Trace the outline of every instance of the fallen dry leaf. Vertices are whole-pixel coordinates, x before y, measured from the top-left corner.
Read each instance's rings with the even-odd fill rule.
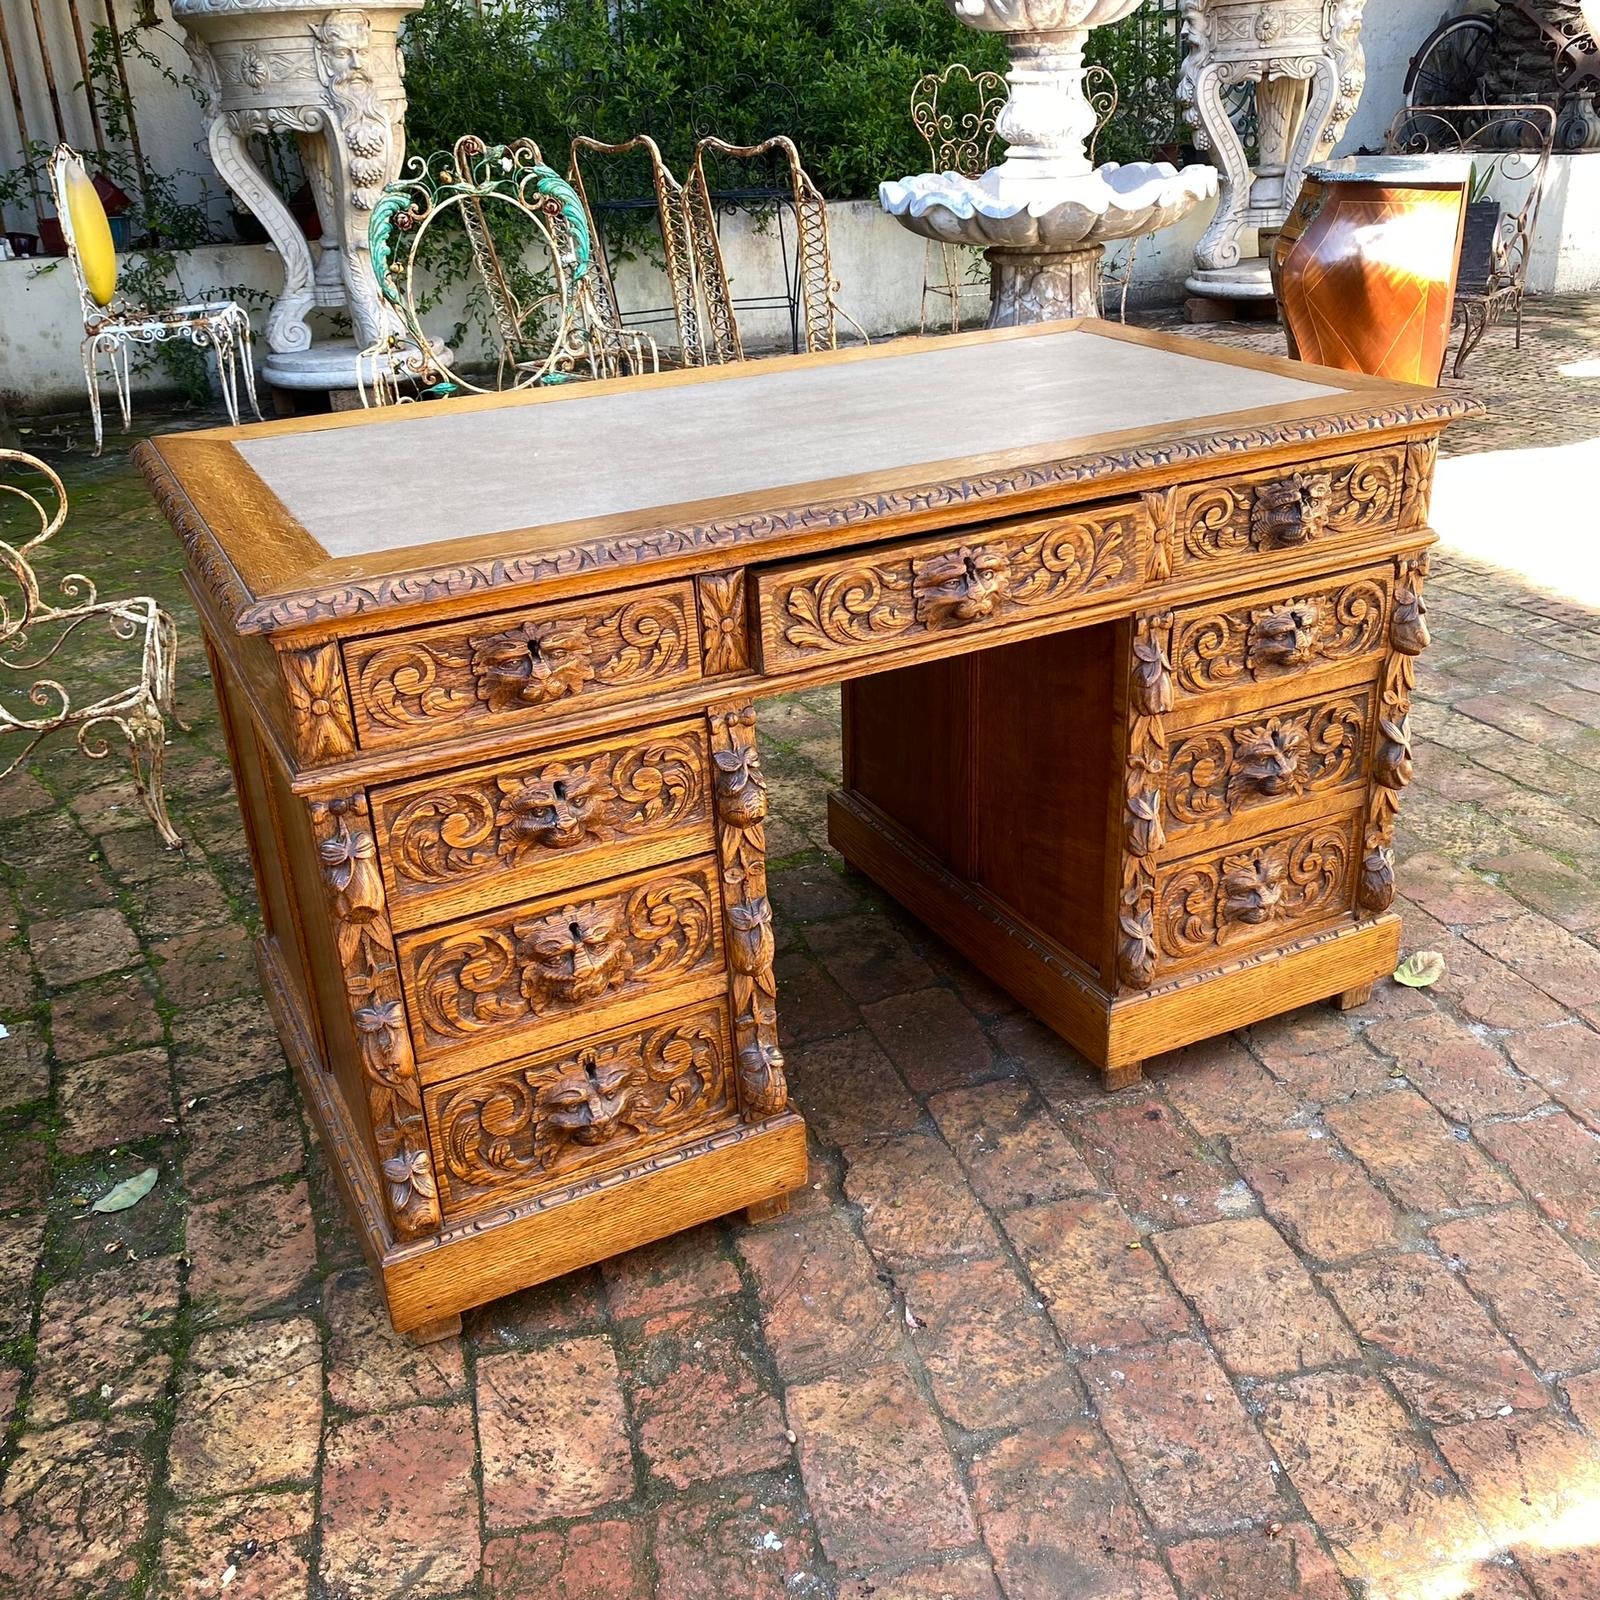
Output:
[[[1392,975],[1396,982],[1410,988],[1426,988],[1437,982],[1445,973],[1445,959],[1440,952],[1419,950],[1407,957]]]

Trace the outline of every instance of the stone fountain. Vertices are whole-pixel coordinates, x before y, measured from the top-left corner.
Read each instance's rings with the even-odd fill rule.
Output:
[[[954,173],[923,174],[880,185],[880,203],[910,231],[938,241],[983,248],[991,269],[991,327],[1065,317],[1098,316],[1099,263],[1105,243],[1168,226],[1217,193],[1217,173],[1210,165],[1177,169],[1166,163],[1092,164],[1086,152],[1098,120],[1085,89],[1084,47],[1091,29],[1130,16],[1143,0],[945,0],[957,18],[973,28],[1007,34],[1009,96],[996,121],[996,132],[1009,146],[1006,160],[974,179]]]

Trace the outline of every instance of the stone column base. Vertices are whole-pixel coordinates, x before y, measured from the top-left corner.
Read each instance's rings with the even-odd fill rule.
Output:
[[[1099,297],[1100,267],[1104,246],[1093,244],[1077,250],[1038,252],[993,247],[984,252],[991,269],[991,309],[987,326],[1004,327],[1070,318],[1093,318],[1101,316]]]

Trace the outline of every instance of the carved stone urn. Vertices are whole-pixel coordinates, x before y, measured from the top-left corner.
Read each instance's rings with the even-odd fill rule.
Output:
[[[1243,260],[1240,235],[1250,226],[1271,234],[1282,227],[1297,198],[1308,165],[1326,158],[1343,132],[1361,96],[1366,74],[1359,34],[1366,0],[1182,0],[1182,27],[1186,53],[1178,88],[1179,102],[1198,149],[1209,153],[1221,176],[1217,213],[1195,249],[1196,272],[1186,281],[1191,294],[1227,299],[1271,299],[1273,291],[1265,253]],[[1228,104],[1229,89],[1253,83],[1258,134],[1258,161],[1253,169]]]
[[[399,329],[397,320],[381,298],[368,261],[368,217],[383,188],[397,177],[403,160],[405,99],[396,31],[423,0],[385,0],[358,7],[330,6],[326,0],[173,0],[173,15],[186,31],[188,48],[206,95],[210,155],[222,179],[263,225],[283,264],[284,287],[266,317],[266,381],[288,389],[339,389],[356,387],[358,354]],[[322,234],[316,259],[301,227],[250,152],[249,137],[272,130],[296,135],[321,220]],[[348,313],[355,339],[316,343],[307,319],[314,306]]]
[[[1091,164],[1087,147],[1098,117],[1085,91],[1084,45],[1092,28],[1130,16],[1143,0],[945,0],[958,19],[977,30],[1004,32],[1012,61],[1006,77],[1010,94],[996,121],[996,132],[1008,145],[1007,159],[975,179],[953,172],[919,175],[880,185],[880,204],[910,231],[940,241],[984,248],[991,268],[991,327],[1073,316],[1098,316],[1099,261],[1106,241],[1136,236],[1177,221],[1216,190],[1216,174],[1205,165],[1178,170],[1167,163]]]

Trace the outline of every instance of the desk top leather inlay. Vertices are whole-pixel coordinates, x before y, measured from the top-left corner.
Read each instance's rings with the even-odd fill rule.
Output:
[[[1471,401],[1105,324],[1065,323],[887,344],[820,357],[789,357],[731,367],[165,437],[136,452],[221,611],[244,633],[275,633],[608,568],[630,581],[704,569],[713,551],[775,559],[834,528],[866,540],[912,511],[929,527],[1010,514],[1043,497],[1078,502],[1134,472],[1146,477],[1260,448],[1361,437],[1375,429],[1436,424],[1470,412]]]

